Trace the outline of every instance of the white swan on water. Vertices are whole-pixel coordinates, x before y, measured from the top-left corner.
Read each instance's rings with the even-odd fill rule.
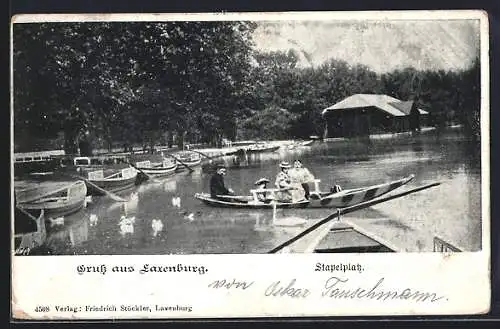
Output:
[[[172,205],[175,207],[180,208],[181,206],[181,201],[180,197],[173,197],[172,200]]]
[[[129,217],[121,216],[120,221],[118,225],[120,226],[120,231],[122,235],[128,234],[132,234],[134,233],[134,229],[135,217]]]
[[[95,226],[97,224],[98,220],[98,218],[96,214],[90,214],[89,219],[90,226]]]
[[[153,232],[153,236],[157,236],[157,234],[163,230],[164,226],[163,222],[159,219],[153,219],[151,224],[152,226]]]
[[[185,220],[194,221],[194,213],[192,213],[185,215],[184,218]]]

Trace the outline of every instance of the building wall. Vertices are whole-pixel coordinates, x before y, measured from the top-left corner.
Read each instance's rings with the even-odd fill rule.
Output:
[[[409,116],[393,116],[375,107],[344,109],[336,111],[327,112],[324,117],[326,124],[326,138],[349,137],[359,137],[368,136],[372,134],[391,133],[396,133],[410,130],[410,125]]]

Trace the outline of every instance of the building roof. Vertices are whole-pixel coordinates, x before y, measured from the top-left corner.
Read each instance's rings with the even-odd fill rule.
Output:
[[[355,94],[323,110],[322,115],[326,114],[328,112],[352,108],[376,107],[394,116],[405,116],[409,114],[413,104],[413,101],[402,101],[390,96],[381,94]],[[419,109],[419,114],[427,114],[426,111]]]

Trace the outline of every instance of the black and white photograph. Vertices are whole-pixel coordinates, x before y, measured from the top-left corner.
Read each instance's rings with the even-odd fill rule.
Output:
[[[11,178],[12,313],[16,319],[175,319],[182,318],[485,314],[490,308],[490,132],[488,15],[479,11],[440,11],[151,14],[57,14],[13,16],[11,23]]]
[[[24,22],[12,25],[13,134],[14,248],[16,255],[214,254],[407,252],[478,251],[482,250],[481,169],[481,96],[480,26],[478,19],[430,20],[307,20],[307,16],[300,20],[241,20]]]

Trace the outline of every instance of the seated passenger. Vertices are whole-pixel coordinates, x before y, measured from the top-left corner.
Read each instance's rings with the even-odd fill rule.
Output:
[[[254,183],[257,187],[259,189],[267,189],[267,185],[271,182],[266,178],[262,178],[260,179]],[[262,192],[258,192],[257,195],[257,199],[262,202],[268,202],[272,201],[268,198],[268,193],[264,191]]]
[[[226,173],[226,167],[223,165],[218,165],[216,171],[213,175],[210,180],[210,193],[212,198],[217,199],[222,199],[217,196],[226,195],[230,195],[234,194],[234,191],[230,188],[226,188],[225,184],[224,183],[224,177],[223,177]]]
[[[292,197],[291,190],[293,187],[291,184],[291,180],[288,172],[291,167],[288,162],[285,161],[280,164],[281,171],[277,175],[275,183],[275,187],[282,189],[288,188],[289,190],[277,192],[276,195],[277,200],[283,202],[292,202]]]

